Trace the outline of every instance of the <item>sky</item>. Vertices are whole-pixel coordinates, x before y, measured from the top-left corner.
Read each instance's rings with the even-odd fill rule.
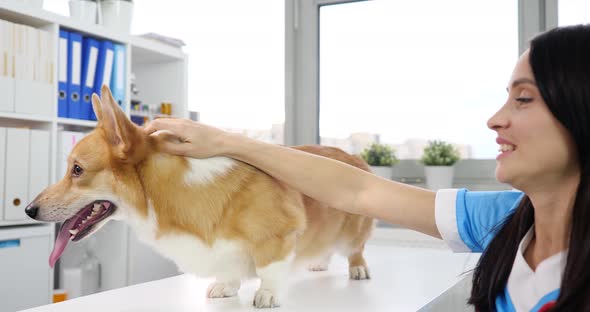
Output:
[[[474,158],[495,158],[497,151],[494,132],[487,128],[486,121],[507,100],[506,85],[518,56],[517,1],[427,0],[404,1],[398,0],[375,0],[364,2],[325,6],[320,11],[320,133],[323,137],[344,138],[355,132],[377,132],[385,143],[399,144],[409,139],[441,139],[473,146]],[[284,0],[166,0],[136,0],[131,33],[138,34],[153,32],[180,38],[188,44],[183,50],[189,54],[189,109],[199,111],[203,122],[226,128],[269,129],[273,123],[284,123]],[[590,0],[559,0],[559,24],[583,22],[590,11]],[[69,14],[67,0],[45,0],[45,8],[65,15]]]

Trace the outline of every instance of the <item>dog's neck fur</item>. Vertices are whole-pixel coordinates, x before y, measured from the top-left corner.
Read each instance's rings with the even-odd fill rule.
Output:
[[[145,218],[151,217],[151,213],[156,220],[157,226],[156,237],[172,232],[179,231],[191,233],[208,243],[212,243],[215,238],[215,230],[221,219],[224,211],[231,199],[233,193],[239,189],[242,181],[231,177],[231,172],[237,162],[227,158],[213,158],[200,160],[158,153],[151,155],[136,167],[138,177],[142,186],[146,204],[144,207],[136,207],[140,217]]]

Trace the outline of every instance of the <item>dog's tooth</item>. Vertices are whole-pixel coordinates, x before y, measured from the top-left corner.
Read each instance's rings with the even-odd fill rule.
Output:
[[[80,231],[76,229],[77,230],[69,230],[69,232],[73,235],[75,235]]]
[[[86,220],[84,220],[83,219],[82,224],[84,224],[88,221]]]

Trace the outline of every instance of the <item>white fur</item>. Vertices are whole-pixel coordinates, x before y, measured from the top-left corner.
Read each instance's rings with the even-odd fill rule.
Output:
[[[207,293],[207,298],[218,298],[231,297],[236,296],[240,286],[240,280],[225,282],[216,281],[209,285]]]
[[[192,169],[185,174],[184,179],[185,183],[189,185],[201,184],[205,184],[213,181],[215,177],[225,174],[227,172],[235,165],[236,161],[230,158],[224,157],[216,157],[204,159],[187,158]]]
[[[148,202],[148,218],[144,218],[137,216],[132,217],[129,222],[136,232],[140,240],[151,246],[164,256],[169,258],[175,262],[181,271],[195,274],[204,277],[210,277],[214,276],[224,281],[232,281],[247,277],[254,272],[254,266],[250,256],[245,249],[238,242],[225,240],[216,240],[212,246],[208,246],[202,242],[199,238],[189,234],[167,234],[156,238],[158,226],[151,199]]]
[[[294,256],[293,252],[283,260],[274,262],[262,268],[256,268],[257,275],[261,278],[261,284],[255,295],[254,302],[255,307],[260,308],[271,308],[280,306],[280,299],[284,284],[287,282],[287,278],[292,266]]]

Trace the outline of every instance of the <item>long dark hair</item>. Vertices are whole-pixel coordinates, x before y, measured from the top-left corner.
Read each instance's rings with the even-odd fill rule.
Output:
[[[580,169],[580,182],[577,189],[571,220],[571,228],[566,266],[563,275],[558,300],[551,310],[558,311],[590,311],[590,150],[590,25],[571,26],[556,28],[535,37],[530,44],[529,60],[537,86],[543,99],[554,116],[569,132],[575,142]],[[496,311],[495,302],[497,296],[504,292],[520,242],[534,222],[534,209],[529,198],[525,195],[514,213],[508,216],[497,228],[496,234],[482,255],[474,271],[472,292],[469,301],[479,311]]]

